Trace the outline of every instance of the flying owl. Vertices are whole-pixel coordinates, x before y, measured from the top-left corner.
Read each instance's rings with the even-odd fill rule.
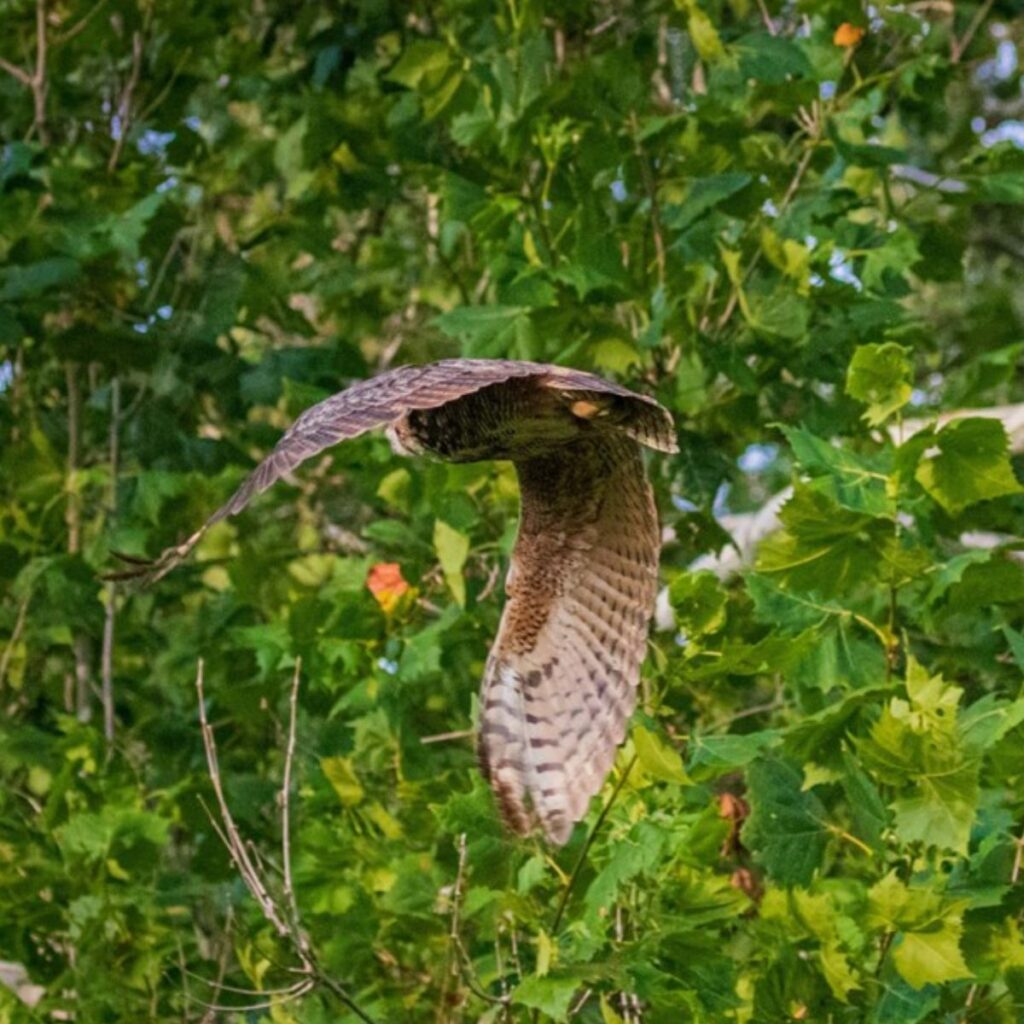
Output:
[[[641,457],[641,445],[669,453],[677,450],[671,415],[655,401],[589,373],[553,365],[508,360],[452,359],[421,366],[403,366],[358,383],[305,411],[236,492],[195,534],[138,572],[157,580],[184,558],[211,525],[242,510],[256,496],[308,458],[341,441],[383,425],[397,454],[424,454],[455,462],[503,459],[514,463],[521,488],[521,520],[506,582],[507,603],[483,674],[478,742],[479,762],[510,828],[523,835],[538,827],[556,844],[564,844],[609,771],[632,711],[656,594],[659,547],[658,516]]]

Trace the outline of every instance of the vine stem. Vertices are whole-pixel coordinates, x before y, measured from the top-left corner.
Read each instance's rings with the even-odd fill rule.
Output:
[[[589,834],[571,872],[551,923],[552,938],[556,935],[567,907],[568,902],[596,836],[621,792],[637,760],[635,753],[627,764]]]

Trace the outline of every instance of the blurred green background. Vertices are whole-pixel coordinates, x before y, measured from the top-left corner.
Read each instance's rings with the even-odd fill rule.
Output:
[[[0,962],[0,1021],[354,1020],[348,997],[375,1021],[1015,1022],[1024,1008],[1021,863],[1024,613],[1018,450],[1024,342],[1024,18],[1017,0],[861,4],[852,0],[249,2],[0,1]],[[316,460],[206,538],[189,564],[145,591],[102,583],[116,551],[148,557],[192,533],[305,406],[387,366],[459,355],[544,359],[591,369],[658,397],[676,416],[681,453],[649,460],[665,527],[663,628],[653,634],[635,726],[603,799],[621,784],[591,846],[600,800],[564,851],[503,834],[467,736],[517,519],[512,467],[399,462],[381,437],[361,437]],[[293,669],[303,659],[291,797],[291,858],[297,902],[319,972],[315,989],[291,999],[296,943],[277,935],[242,885],[202,805],[214,807],[192,686],[200,656],[227,799],[275,894],[282,888],[279,802]],[[706,558],[732,549],[729,535],[793,483],[781,524],[737,573]],[[1002,417],[933,429],[939,412],[1007,406]]]

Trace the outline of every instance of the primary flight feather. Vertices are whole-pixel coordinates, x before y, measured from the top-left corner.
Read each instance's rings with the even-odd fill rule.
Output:
[[[677,451],[671,416],[659,403],[592,374],[553,365],[506,360],[452,359],[421,366],[404,366],[356,384],[305,411],[225,505],[183,544],[165,551],[150,567],[126,574],[158,579],[184,558],[211,525],[238,512],[283,475],[329,446],[383,425],[398,454],[429,454],[449,461],[512,460],[521,488],[521,520],[506,582],[507,601],[483,677],[478,743],[480,762],[509,826],[522,835],[539,826],[553,843],[564,843],[608,773],[632,710],[658,583],[659,527],[653,498],[641,458],[641,445],[667,452]]]

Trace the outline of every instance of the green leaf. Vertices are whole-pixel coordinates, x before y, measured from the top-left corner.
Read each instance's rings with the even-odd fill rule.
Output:
[[[612,909],[622,886],[626,883],[644,874],[653,872],[660,862],[667,836],[663,830],[643,822],[635,825],[626,838],[615,845],[608,860],[588,887],[584,900],[591,918],[604,919]]]
[[[712,572],[703,571],[695,573],[682,573],[674,579],[669,588],[669,596],[679,627],[688,634],[695,637],[716,632],[725,622],[727,596],[718,579]]]
[[[889,816],[879,791],[870,778],[858,765],[848,750],[843,750],[844,773],[842,780],[843,791],[850,806],[854,834],[874,849],[879,850],[883,847],[882,834],[889,821]]]
[[[118,251],[124,260],[133,262],[138,259],[142,240],[152,219],[164,204],[168,196],[168,192],[152,192],[124,211],[106,218],[101,229],[108,237],[111,245]]]
[[[864,417],[871,426],[878,426],[905,405],[911,396],[911,376],[912,368],[907,349],[897,344],[890,342],[882,344],[871,344],[859,346],[855,351],[847,372],[846,391],[854,398],[868,405]]]
[[[816,796],[803,790],[801,773],[790,764],[776,758],[765,758],[752,763],[747,770],[748,795],[752,810],[742,832],[744,845],[751,849],[772,878],[783,884],[807,884],[820,866],[829,834],[823,805]]]
[[[1024,673],[1024,634],[1021,633],[1007,625],[1003,625],[1003,632],[1008,644],[1014,660],[1020,670]]]
[[[602,993],[600,997],[600,1002],[601,1018],[602,1024],[625,1024],[623,1018],[613,1009],[606,996]]]
[[[777,742],[781,733],[776,730],[764,730],[759,732],[737,735],[694,735],[688,747],[689,756],[688,771],[701,779],[726,773],[744,767]]]
[[[779,514],[785,529],[761,543],[757,567],[759,571],[773,576],[789,589],[818,593],[827,598],[846,592],[880,572],[878,549],[891,532],[891,526],[882,520],[838,506],[826,495],[806,484],[798,484]]]
[[[476,356],[493,356],[509,350],[516,351],[530,325],[527,307],[515,305],[491,305],[487,306],[466,306],[457,308],[435,318],[434,324],[446,334],[465,342],[467,347],[466,354]]]
[[[828,703],[818,711],[802,716],[785,731],[784,747],[787,753],[802,761],[818,760],[822,763],[830,763],[829,758],[837,758],[842,753],[842,742],[856,719],[864,709],[871,709],[879,702],[881,695],[892,692],[892,686],[882,681],[873,685],[856,690]]]
[[[809,77],[813,72],[811,65],[803,51],[797,43],[780,35],[771,35],[766,32],[755,32],[744,36],[732,45],[732,49],[739,55],[740,71],[745,78],[752,78],[768,84],[778,85],[792,78]]]
[[[741,172],[729,172],[695,179],[682,202],[666,205],[664,212],[664,220],[667,226],[677,231],[683,231],[706,212],[747,187],[752,180],[751,175]]]
[[[815,478],[817,487],[837,504],[844,508],[874,516],[884,516],[892,513],[892,506],[887,493],[888,474],[881,460],[862,457],[835,443],[819,438],[804,428],[781,426],[799,466]]]
[[[692,784],[683,767],[681,756],[659,735],[639,725],[634,727],[632,737],[640,765],[649,776],[668,782],[684,785]]]
[[[399,60],[385,77],[394,82],[415,89],[425,77],[443,74],[447,69],[451,61],[451,55],[445,43],[427,40],[416,40],[409,44],[403,51]]]
[[[930,495],[954,516],[966,507],[979,501],[1022,492],[1009,461],[1007,436],[1002,423],[995,419],[972,417],[952,421],[935,436],[936,454],[923,460],[917,468],[916,478]]]
[[[702,59],[711,62],[719,60],[725,56],[725,50],[712,20],[699,6],[697,0],[677,0],[677,5],[686,12],[688,29],[693,45]]]
[[[527,977],[512,991],[512,999],[515,1004],[539,1010],[555,1021],[565,1021],[575,993],[580,986],[580,981],[570,978],[548,977]]]
[[[352,807],[362,802],[365,796],[365,790],[358,778],[350,758],[337,756],[321,758],[320,763],[321,768],[344,807]]]
[[[963,691],[944,683],[940,676],[932,676],[911,659],[908,665],[907,682],[908,700],[893,698],[867,736],[854,740],[864,767],[878,779],[897,789],[898,795],[890,805],[895,814],[897,830],[903,840],[965,853],[979,800],[979,760],[964,743],[957,725],[957,706]]]
[[[429,119],[434,118],[445,109],[454,97],[463,79],[462,68],[455,57],[444,43],[431,40],[416,40],[407,46],[399,60],[387,75],[387,79],[417,91],[422,98],[424,115]]]
[[[440,519],[436,519],[434,526],[434,547],[446,581],[458,605],[464,608],[466,600],[466,592],[463,570],[470,547],[469,538]]]
[[[944,917],[938,926],[927,931],[905,932],[895,941],[892,955],[895,966],[904,979],[915,989],[920,989],[929,984],[941,984],[945,982],[974,977],[961,954],[960,943],[963,928],[960,916],[956,914]]]
[[[51,289],[70,283],[76,279],[80,271],[79,263],[63,255],[28,264],[10,266],[0,271],[0,302],[33,297]]]

